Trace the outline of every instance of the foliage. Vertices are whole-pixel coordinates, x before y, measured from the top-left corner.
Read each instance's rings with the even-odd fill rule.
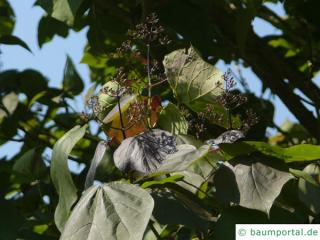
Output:
[[[203,1],[183,0],[165,1],[40,0],[35,3],[47,12],[39,22],[38,43],[40,47],[49,43],[55,35],[66,37],[70,29],[78,31],[88,26],[88,43],[81,62],[90,66],[92,87],[84,94],[84,84],[71,59],[67,58],[61,88],[52,88],[43,74],[31,69],[22,71],[8,70],[0,72],[0,143],[17,142],[21,144],[21,151],[11,158],[4,157],[0,162],[0,211],[0,239],[146,239],[234,239],[235,223],[318,223],[320,218],[319,146],[320,132],[319,116],[320,92],[312,79],[319,70],[320,39],[319,22],[317,17],[318,1],[284,1],[287,17],[279,16],[268,8],[265,3],[282,1],[247,1],[235,0]],[[234,73],[223,73],[213,65],[220,59],[243,66],[250,66],[263,83],[264,90],[269,89],[283,101],[301,123],[286,123],[280,128],[273,123],[273,106],[270,101],[257,97],[246,87],[245,80],[238,76],[245,90],[243,94],[235,89]],[[26,43],[12,34],[15,21],[13,12],[6,0],[0,0],[0,44],[16,45],[30,50]],[[253,31],[251,23],[257,16],[280,30],[282,34],[260,37]],[[80,94],[87,95],[83,113],[74,112],[70,103],[78,100]],[[267,127],[276,127],[280,133],[268,139]],[[78,172],[67,166],[71,162],[85,167]],[[298,95],[294,89],[300,90],[305,96]],[[316,114],[310,113],[309,108],[315,109]]]

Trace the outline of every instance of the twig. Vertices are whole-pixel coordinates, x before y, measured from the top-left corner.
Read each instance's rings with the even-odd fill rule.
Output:
[[[122,134],[124,139],[126,139],[125,129],[124,125],[123,120],[121,109],[120,102],[120,97],[118,94],[117,98],[117,102],[119,113],[120,118],[121,130]]]
[[[151,222],[148,223],[148,224],[150,228],[157,238],[159,240],[161,240],[161,236],[160,235],[155,228]]]

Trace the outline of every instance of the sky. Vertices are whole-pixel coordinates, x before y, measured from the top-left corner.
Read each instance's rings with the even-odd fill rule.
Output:
[[[66,60],[66,56],[69,55],[73,61],[78,71],[85,83],[86,89],[90,88],[90,79],[88,66],[80,63],[82,56],[83,50],[86,44],[86,35],[87,29],[84,29],[79,32],[70,31],[67,38],[63,38],[55,36],[51,42],[43,45],[41,49],[38,47],[37,34],[38,23],[40,19],[45,13],[40,7],[34,5],[35,0],[8,0],[14,11],[16,18],[16,24],[13,34],[26,42],[33,52],[31,53],[20,47],[3,45],[0,46],[1,51],[0,60],[2,65],[1,70],[15,69],[22,70],[30,68],[38,70],[49,79],[49,86],[60,87],[63,77],[63,71]],[[286,120],[296,121],[296,119],[288,110],[278,97],[270,99],[274,102],[276,109],[274,120],[277,125],[281,125]],[[260,81],[250,68],[242,68],[242,73],[245,79],[247,79],[250,90],[254,92],[257,96],[261,96],[262,85]],[[258,35],[263,36],[270,34],[277,34],[279,31],[261,19],[256,18],[252,23],[254,30]],[[10,142],[0,147],[0,158],[6,155],[11,156],[19,151],[19,143]],[[268,4],[268,6],[281,16],[286,15],[281,4]],[[225,72],[229,67],[235,72],[235,64],[227,65],[222,61],[219,61],[216,66]],[[80,96],[74,104],[75,109],[80,112],[83,108],[83,102]],[[263,96],[265,98],[270,98],[270,92],[267,91]],[[274,133],[274,130],[269,129],[270,134]]]

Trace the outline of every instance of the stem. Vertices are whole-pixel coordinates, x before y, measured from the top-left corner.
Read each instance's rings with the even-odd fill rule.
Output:
[[[148,223],[148,224],[150,228],[157,238],[158,239],[160,240],[161,238],[160,234],[159,234],[151,222]]]
[[[184,180],[182,180],[180,181],[196,189],[200,192],[201,192],[207,196],[207,193],[202,190],[198,187],[193,184],[188,182]]]
[[[150,69],[150,44],[147,44],[147,63],[148,81],[148,100],[149,114],[147,120],[148,129],[149,128],[151,128],[151,117],[152,111],[151,107],[152,93],[151,74]]]
[[[229,108],[227,108],[228,122],[228,127],[229,129],[227,130],[231,130],[232,128],[232,118],[231,113]]]
[[[126,139],[126,137],[124,125],[123,120],[121,109],[120,102],[120,96],[117,96],[117,102],[119,113],[120,118],[121,130],[123,137],[123,139]]]

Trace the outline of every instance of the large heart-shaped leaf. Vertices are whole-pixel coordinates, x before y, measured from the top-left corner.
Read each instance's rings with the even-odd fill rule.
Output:
[[[277,165],[275,166],[269,164],[273,159],[268,159],[268,165],[256,159],[237,159],[237,160],[226,162],[224,167],[219,170],[215,178],[217,186],[217,190],[218,194],[224,201],[228,200],[247,208],[259,210],[269,214],[271,208],[275,200],[279,195],[284,184],[293,177],[284,166]]]
[[[121,182],[112,182],[99,187],[95,186],[88,189],[75,207],[67,223],[60,239],[63,240],[116,240],[120,239],[135,240],[141,240],[144,232],[149,221],[154,205],[154,201],[148,192],[134,185]]]
[[[125,139],[114,153],[114,158],[115,164],[121,171],[128,172],[132,171],[145,174],[160,172],[176,172],[185,170],[190,164],[206,155],[210,149],[209,145],[204,145],[197,149],[194,145],[185,144],[177,145],[174,137],[169,132],[158,129],[153,129],[149,131],[131,138]]]
[[[177,50],[165,56],[163,63],[165,68],[165,72],[168,78],[169,83],[177,99],[181,102],[187,104],[191,104],[197,100],[203,100],[212,101],[223,92],[223,82],[222,73],[216,68],[202,59],[192,46],[187,53],[185,49]]]
[[[320,189],[319,185],[317,186],[311,184],[305,180],[301,178],[299,180],[299,197],[304,203],[304,204],[310,208],[310,210],[318,214],[320,213],[320,200],[319,202],[320,196]],[[305,167],[303,171],[311,176],[317,184],[320,184],[320,165],[316,163],[312,163]]]
[[[51,174],[52,181],[59,195],[59,201],[55,211],[55,222],[59,230],[62,231],[67,220],[72,206],[77,200],[77,189],[72,179],[67,163],[69,154],[77,142],[84,136],[87,126],[88,125],[82,126],[84,127],[77,126],[70,130],[62,137],[58,140],[54,146],[52,154],[51,167],[50,176]]]
[[[158,129],[154,129],[139,135],[125,139],[117,149],[114,153],[114,157],[115,165],[122,171],[128,172],[133,171],[144,173],[150,173],[156,171],[161,165],[164,159],[170,154],[176,153],[178,151],[174,137],[168,132]]]

